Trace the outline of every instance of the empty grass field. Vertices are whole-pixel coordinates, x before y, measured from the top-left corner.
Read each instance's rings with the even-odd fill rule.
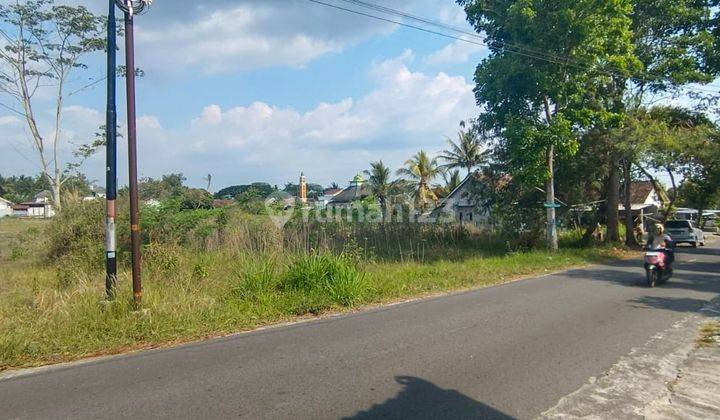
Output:
[[[340,252],[320,251],[274,250],[269,247],[214,246],[201,249],[177,243],[150,243],[144,247],[143,275],[144,291],[142,310],[133,312],[127,263],[121,264],[116,301],[109,303],[104,299],[104,276],[101,267],[87,268],[81,254],[53,260],[46,257],[47,235],[54,235],[45,222],[13,219],[0,220],[0,370],[41,365],[190,341],[242,331],[276,323],[457,290],[494,285],[524,276],[604,261],[621,256],[623,251],[600,248],[570,249],[553,254],[542,251],[510,252],[489,252],[483,247],[465,247],[462,252],[447,252],[448,257],[388,259],[370,257],[362,247]],[[69,228],[63,235],[71,235],[74,230]],[[88,259],[97,258],[93,250]],[[71,242],[83,238],[67,238]]]

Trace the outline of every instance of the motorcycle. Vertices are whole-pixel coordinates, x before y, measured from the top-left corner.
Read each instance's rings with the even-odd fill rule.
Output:
[[[652,288],[660,284],[667,282],[672,276],[672,266],[668,259],[670,258],[664,249],[660,249],[656,250],[648,250],[645,254],[644,261],[644,265],[646,273],[646,278],[648,286]],[[673,250],[672,242],[668,243],[668,249]]]

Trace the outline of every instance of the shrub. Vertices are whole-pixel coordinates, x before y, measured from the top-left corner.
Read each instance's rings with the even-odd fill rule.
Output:
[[[321,292],[330,298],[332,302],[345,306],[351,306],[364,294],[366,286],[363,275],[351,259],[344,255],[324,254],[313,253],[298,257],[292,262],[284,279],[283,287],[294,290],[312,293]]]
[[[68,206],[51,221],[46,232],[47,244],[46,250],[48,258],[54,261],[58,261],[64,258],[68,258],[74,261],[82,261],[85,268],[102,268],[104,255],[104,203],[100,201],[89,201]]]
[[[276,288],[278,280],[278,266],[276,260],[267,256],[261,255],[242,262],[241,268],[235,273],[239,280],[232,288],[230,292],[230,296],[236,299],[242,299],[257,300],[262,294],[273,292]]]

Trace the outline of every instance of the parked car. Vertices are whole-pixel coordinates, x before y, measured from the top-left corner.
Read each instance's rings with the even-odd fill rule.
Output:
[[[703,232],[712,234],[716,234],[720,233],[720,231],[718,227],[718,220],[716,219],[708,219],[703,222],[702,228]]]
[[[695,227],[692,221],[686,220],[672,220],[665,223],[665,232],[672,237],[674,243],[678,244],[681,243],[687,243],[694,247],[699,245],[704,247],[705,243],[704,231]]]

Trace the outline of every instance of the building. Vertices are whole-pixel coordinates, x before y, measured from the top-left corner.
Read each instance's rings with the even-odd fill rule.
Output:
[[[13,203],[1,197],[0,198],[0,218],[7,216],[9,216],[13,214],[13,208],[12,210]]]
[[[298,193],[299,199],[302,204],[306,204],[308,200],[307,199],[307,181],[305,176],[303,172],[301,172],[299,182],[299,189]]]
[[[330,201],[338,194],[344,190],[340,188],[328,188],[324,190],[322,195],[318,196],[317,203],[320,208],[325,208]]]
[[[354,177],[349,186],[338,192],[327,201],[326,207],[329,209],[340,209],[352,207],[353,202],[361,200],[370,196],[371,194],[370,187],[359,174]]]
[[[649,216],[651,217],[657,214],[662,207],[662,203],[660,200],[659,195],[650,181],[634,181],[630,183],[630,194],[631,212],[635,221],[635,225],[642,227],[642,231],[645,232],[653,220],[645,219]],[[623,190],[621,192],[619,208],[621,220],[624,220],[625,208],[624,203],[625,199]]]
[[[470,174],[452,191],[451,191],[429,215],[429,220],[439,222],[448,221],[480,227],[489,223],[490,212],[488,206],[484,203],[480,196],[480,188],[484,182],[482,174],[476,171]]]
[[[48,191],[42,191],[35,196],[33,201],[20,203],[17,205],[12,206],[12,215],[16,217],[45,218],[50,218],[54,216],[55,212],[51,203],[52,194]]]

